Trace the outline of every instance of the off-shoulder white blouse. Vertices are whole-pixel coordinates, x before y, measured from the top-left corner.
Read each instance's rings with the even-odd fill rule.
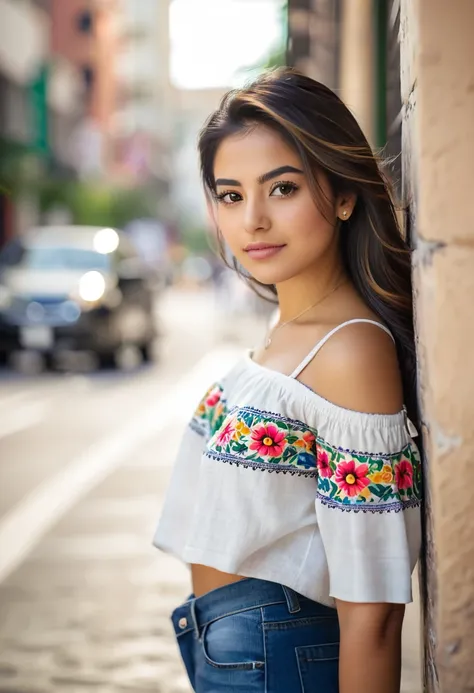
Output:
[[[189,563],[203,564],[228,573],[279,582],[320,603],[334,607],[334,598],[355,602],[407,603],[411,601],[411,575],[420,551],[421,464],[417,448],[412,439],[417,434],[404,409],[395,415],[369,414],[341,408],[316,394],[296,378],[326,340],[318,344],[291,377],[254,363],[249,353],[218,383],[214,384],[201,400],[185,431],[153,544]]]

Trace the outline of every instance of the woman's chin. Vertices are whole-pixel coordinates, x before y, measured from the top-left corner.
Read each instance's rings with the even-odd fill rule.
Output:
[[[278,284],[286,281],[295,275],[290,273],[286,270],[280,269],[279,271],[274,268],[263,269],[263,268],[255,270],[255,268],[252,269],[255,271],[249,270],[252,277],[260,283],[269,286]]]

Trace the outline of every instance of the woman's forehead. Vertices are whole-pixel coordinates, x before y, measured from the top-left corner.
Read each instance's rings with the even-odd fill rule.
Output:
[[[214,163],[214,172],[224,175],[232,173],[234,177],[237,170],[252,173],[257,177],[271,169],[280,167],[284,165],[291,165],[301,169],[302,165],[299,155],[284,140],[279,134],[267,127],[257,126],[245,132],[235,133],[225,138],[218,147]]]

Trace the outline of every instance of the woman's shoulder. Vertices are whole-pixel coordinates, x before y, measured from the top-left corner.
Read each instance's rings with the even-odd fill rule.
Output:
[[[396,349],[393,339],[388,332],[381,328],[379,320],[374,320],[378,325],[368,322],[350,321],[330,337],[301,375],[302,382],[330,401],[346,409],[370,413],[390,414],[399,412],[403,405],[403,395],[401,378]]]

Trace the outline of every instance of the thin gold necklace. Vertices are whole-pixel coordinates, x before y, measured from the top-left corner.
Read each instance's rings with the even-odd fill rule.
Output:
[[[267,333],[266,340],[264,346],[265,349],[268,349],[272,342],[273,337],[275,332],[279,329],[295,321],[310,310],[315,307],[321,303],[339,288],[346,280],[344,279],[338,283],[327,293],[322,296],[318,301],[306,308],[294,317],[282,323],[278,324],[274,327]]]

